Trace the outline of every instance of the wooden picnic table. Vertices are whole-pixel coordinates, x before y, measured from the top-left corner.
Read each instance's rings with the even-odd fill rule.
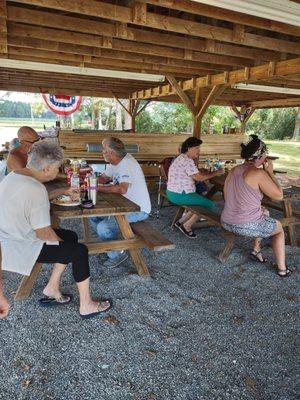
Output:
[[[284,218],[280,219],[281,224],[282,223],[283,227],[287,228],[288,242],[293,246],[297,246],[297,237],[295,229],[295,225],[300,225],[300,212],[293,209],[292,202],[295,201],[300,200],[300,188],[293,186],[291,188],[283,189],[283,199],[279,201],[272,200],[266,196],[264,196],[262,203],[263,206],[273,208],[283,212]],[[209,179],[213,186],[208,192],[207,197],[211,198],[219,191],[223,193],[224,184],[227,176],[227,174]]]
[[[61,220],[73,218],[80,220],[83,226],[83,241],[87,246],[90,254],[96,254],[114,250],[128,250],[139,275],[142,276],[150,276],[147,266],[140,253],[140,248],[147,247],[153,251],[158,251],[172,249],[175,247],[173,243],[145,221],[129,224],[127,213],[140,211],[140,207],[136,204],[121,195],[109,193],[97,193],[97,204],[91,209],[86,209],[79,206],[60,206],[51,204],[51,223],[53,228],[58,228]],[[89,231],[89,224],[88,217],[109,216],[115,217],[120,229],[122,238],[117,240],[112,240],[99,242],[90,236]],[[29,276],[24,276],[20,284],[14,297],[14,301],[18,301],[27,298],[30,294],[41,268],[42,263],[36,262]],[[62,187],[67,186],[64,180],[58,180],[45,184],[48,191]],[[1,251],[0,253],[0,263],[1,261]]]
[[[145,246],[140,238],[136,237],[127,218],[127,213],[140,211],[140,207],[120,194],[106,193],[97,192],[97,202],[94,208],[88,209],[82,208],[81,206],[69,207],[51,204],[51,216],[53,228],[59,228],[60,220],[77,218],[80,219],[83,227],[83,241],[87,246],[90,254],[94,254],[101,253],[113,250],[128,250],[139,275],[144,276],[149,276],[149,272],[147,266],[140,253],[140,248]],[[101,216],[110,216],[115,217],[120,229],[122,239],[118,240],[112,240],[103,242],[92,240],[89,234],[89,223],[88,218],[93,217],[99,217]],[[60,181],[55,181],[47,184],[47,190],[49,190],[60,187],[64,184]]]

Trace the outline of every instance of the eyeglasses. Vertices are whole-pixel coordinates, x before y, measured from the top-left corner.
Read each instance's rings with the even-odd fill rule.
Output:
[[[36,143],[36,142],[40,141],[41,138],[39,138],[34,141],[24,140],[19,141],[21,142],[26,142],[32,144]]]

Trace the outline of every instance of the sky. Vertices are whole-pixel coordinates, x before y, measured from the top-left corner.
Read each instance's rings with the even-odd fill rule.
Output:
[[[4,100],[19,101],[28,103],[33,102],[36,100],[37,96],[37,94],[31,93],[18,92],[14,92],[0,91],[0,99]]]

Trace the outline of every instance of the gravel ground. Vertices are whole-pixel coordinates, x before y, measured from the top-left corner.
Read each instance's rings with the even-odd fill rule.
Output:
[[[92,290],[95,296],[113,297],[114,307],[109,315],[88,321],[81,320],[78,314],[78,298],[69,267],[63,277],[63,289],[74,294],[74,301],[69,305],[47,310],[38,306],[38,300],[50,273],[50,266],[44,266],[30,298],[15,305],[6,320],[0,323],[1,336],[0,357],[0,399],[69,400],[211,400],[224,399],[291,400],[296,398],[299,320],[299,292],[296,287],[299,282],[300,249],[287,246],[287,261],[296,271],[286,280],[279,278],[271,267],[251,261],[248,257],[250,242],[240,241],[225,266],[215,258],[223,244],[217,228],[207,228],[199,231],[197,240],[186,239],[179,231],[168,228],[175,208],[165,208],[160,219],[153,218],[149,220],[176,244],[175,250],[155,253],[143,249],[143,253],[151,273],[151,278],[139,278],[129,260],[117,269],[105,269],[102,265],[105,255],[91,257]],[[21,278],[13,273],[4,273],[6,292],[11,295]],[[76,221],[68,221],[64,226],[79,231]],[[265,253],[271,255],[270,247]]]

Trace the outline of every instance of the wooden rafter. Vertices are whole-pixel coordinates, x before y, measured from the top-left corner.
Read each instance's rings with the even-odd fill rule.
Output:
[[[102,18],[106,18],[123,23],[133,23],[137,25],[146,27],[184,34],[188,32],[193,32],[193,36],[202,37],[204,38],[218,40],[230,43],[237,43],[233,34],[233,29],[225,28],[217,26],[195,22],[178,18],[163,16],[163,25],[162,22],[162,16],[149,12],[141,19],[134,20],[134,15],[132,8],[105,3],[93,0],[89,0],[84,6],[85,15]],[[266,49],[300,55],[300,47],[297,43],[282,39],[249,33],[245,33],[243,41],[243,46],[253,46],[259,48]],[[67,12],[80,14],[82,11],[82,1],[78,0],[67,0],[63,1],[49,0],[11,0],[13,2],[44,7]]]
[[[128,27],[127,24],[119,22],[107,23],[101,21],[85,20],[81,18],[55,14],[55,18],[52,12],[30,10],[12,6],[8,6],[8,21],[58,29],[62,29],[74,32],[79,32],[79,26],[81,33],[111,37],[145,43],[155,44],[178,49],[191,50],[204,53],[210,53],[210,55],[225,55],[230,57],[234,54],[238,54],[238,58],[243,58],[255,60],[263,60],[267,61],[272,60],[280,60],[280,54],[274,51],[256,49],[248,47],[216,42],[214,39],[203,39],[192,36],[188,38],[181,36],[172,34],[144,31],[136,28]],[[211,62],[220,62],[219,58],[218,61],[211,60]]]
[[[268,19],[245,14],[209,5],[203,3],[199,4],[185,0],[178,0],[174,1],[166,0],[140,0],[140,1],[159,6],[178,10],[197,15],[209,17],[213,16],[217,19],[232,22],[238,24],[242,24],[274,32],[278,32],[293,35],[300,36],[300,28],[297,26],[286,24]]]
[[[207,109],[212,103],[216,97],[222,94],[226,87],[224,86],[213,86],[213,87],[204,101],[197,111],[196,117],[200,119],[202,118],[204,114]]]
[[[196,112],[195,106],[189,97],[182,89],[176,80],[174,76],[171,75],[167,75],[166,77],[177,94],[181,99],[184,104],[188,107],[193,114],[197,113]]]
[[[269,64],[265,64],[260,66],[250,68],[248,80],[245,79],[245,73],[244,69],[235,71],[230,71],[228,75],[228,84],[231,85],[241,82],[248,82],[261,80],[269,78]],[[194,79],[190,79],[180,83],[182,91],[195,90],[198,86],[203,88],[207,87],[220,85],[224,83],[224,73],[210,76],[210,82],[208,82],[207,77],[201,77]],[[300,58],[277,62],[275,66],[274,76],[285,76],[300,73]],[[142,99],[154,97],[164,97],[175,93],[174,89],[168,85],[165,85],[161,87],[159,96],[148,96],[148,92],[145,98],[143,90],[132,94],[132,98],[138,98]],[[152,90],[154,93],[155,89]]]
[[[7,42],[7,11],[6,0],[0,0],[0,54],[6,56],[8,51]]]

